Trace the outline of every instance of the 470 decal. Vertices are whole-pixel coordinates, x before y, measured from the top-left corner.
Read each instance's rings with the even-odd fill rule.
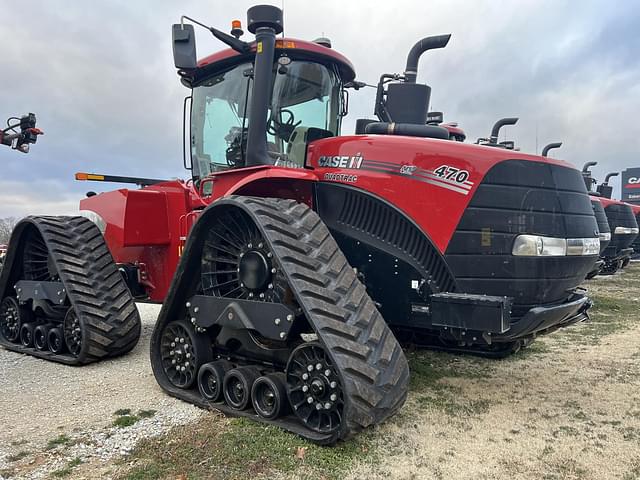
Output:
[[[460,169],[446,165],[443,165],[434,170],[434,172],[437,176],[446,180],[451,180],[457,183],[464,184],[468,180],[469,176],[469,172],[465,170]]]

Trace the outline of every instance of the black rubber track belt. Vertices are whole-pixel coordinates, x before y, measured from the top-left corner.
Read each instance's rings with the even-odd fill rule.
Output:
[[[191,233],[184,251],[182,260],[154,330],[151,342],[151,363],[159,384],[170,394],[202,406],[209,406],[197,392],[179,389],[170,384],[162,368],[159,349],[160,335],[165,324],[186,316],[185,302],[188,297],[184,287],[193,283],[193,275],[211,217],[215,217],[219,209],[240,208],[249,215],[261,231],[299,304],[331,359],[341,379],[345,401],[342,424],[338,430],[327,434],[315,432],[305,427],[292,416],[273,421],[263,420],[252,412],[239,412],[221,404],[211,406],[228,414],[248,416],[265,423],[278,425],[317,443],[330,444],[350,436],[367,427],[381,422],[398,411],[404,403],[408,392],[409,372],[408,365],[402,349],[326,227],[317,214],[307,206],[292,200],[232,196],[215,202],[203,212]]]
[[[94,223],[83,217],[30,216],[20,221],[12,234],[4,268],[0,276],[0,292],[2,298],[16,295],[14,284],[21,278],[23,242],[29,230],[35,228],[43,238],[61,281],[65,287],[68,303],[73,306],[83,328],[83,345],[78,357],[67,353],[56,355],[49,351],[40,351],[7,341],[0,336],[0,344],[11,350],[70,365],[83,365],[109,357],[125,354],[135,347],[139,339],[141,331],[140,317],[132,296],[105,243],[101,233]]]

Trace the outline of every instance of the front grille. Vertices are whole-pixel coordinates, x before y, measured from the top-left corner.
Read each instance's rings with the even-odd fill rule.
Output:
[[[604,210],[606,214],[611,232],[612,232],[612,238],[608,248],[613,251],[614,247],[617,254],[619,250],[629,248],[637,236],[630,234],[615,234],[615,228],[619,227],[638,228],[638,224],[632,210],[631,206],[623,203],[616,203],[607,206]]]
[[[591,200],[591,203],[598,227],[600,233],[611,233],[609,225],[606,214],[602,205],[600,201],[596,200]],[[600,245],[600,254],[604,251],[608,245],[610,241],[605,241],[601,240]]]
[[[640,253],[640,234],[635,240],[632,245],[633,248],[635,253]],[[640,215],[639,213],[636,217],[636,220],[639,225],[640,225]]]
[[[509,160],[498,164],[489,171],[479,186],[462,218],[448,246],[445,256],[460,292],[514,297],[514,305],[537,305],[554,303],[568,298],[569,292],[581,283],[594,264],[594,257],[569,256],[565,257],[516,257],[511,255],[514,240],[518,234],[535,234],[553,237],[568,238],[597,237],[598,228],[592,206],[580,174],[577,170],[553,164],[519,160]]]

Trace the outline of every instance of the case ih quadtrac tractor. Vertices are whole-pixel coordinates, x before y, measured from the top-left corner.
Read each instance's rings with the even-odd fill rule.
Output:
[[[634,241],[632,244],[632,248],[634,249],[633,258],[637,258],[640,253],[640,234]],[[637,222],[640,224],[640,205],[630,204],[631,207]]]
[[[582,172],[585,185],[590,192],[592,201],[598,201],[604,209],[610,229],[610,241],[600,254],[604,263],[599,272],[604,275],[611,275],[628,264],[633,252],[632,244],[637,237],[639,232],[638,224],[631,205],[611,198],[613,189],[609,184],[610,179],[619,173],[609,173],[602,184],[598,185],[595,192],[590,190],[598,183],[592,176],[589,169],[598,162],[588,162],[583,167]],[[595,276],[592,271],[588,278]]]
[[[591,196],[590,198],[594,214],[598,227],[600,243],[600,250],[599,252],[601,257],[594,265],[591,271],[587,275],[586,279],[591,279],[599,274],[605,263],[605,261],[602,257],[611,239],[611,232],[608,220],[602,204],[597,196]],[[562,142],[555,142],[546,145],[542,150],[541,155],[546,158],[551,150],[560,148],[562,146]],[[585,182],[589,191],[591,187],[591,183],[585,175]],[[587,167],[586,172],[590,175]]]
[[[190,113],[189,144],[192,178],[185,182],[79,174],[78,179],[128,181],[143,187],[91,195],[80,203],[103,232],[108,252],[96,227],[82,219],[31,219],[22,224],[25,234],[12,238],[10,263],[0,282],[4,299],[3,330],[13,331],[35,308],[38,325],[47,325],[60,301],[68,309],[63,322],[72,346],[92,340],[93,314],[104,314],[112,303],[91,298],[121,288],[113,272],[119,269],[133,296],[164,303],[151,338],[151,363],[158,382],[168,393],[195,404],[281,426],[319,443],[331,443],[387,418],[401,407],[407,394],[409,370],[397,337],[450,349],[498,354],[513,351],[539,334],[585,319],[590,300],[577,288],[598,259],[598,229],[580,172],[563,162],[504,149],[452,142],[448,129],[426,123],[431,88],[416,82],[418,60],[424,51],[445,46],[450,36],[424,38],[411,49],[404,74],[381,77],[375,109],[378,120],[362,122],[361,135],[340,135],[341,120],[347,109],[345,89],[356,85],[353,64],[325,44],[275,37],[282,32],[282,11],[272,6],[255,6],[248,11],[248,29],[256,39],[245,43],[236,21],[231,35],[206,27],[230,48],[196,61],[193,25],[173,25],[174,57],[182,83],[192,91],[184,107]],[[35,268],[45,281],[71,287],[24,296],[23,282],[33,282]],[[62,236],[72,228],[91,236],[95,249]],[[4,344],[15,349],[23,350],[5,336]],[[122,292],[122,309],[130,305]]]

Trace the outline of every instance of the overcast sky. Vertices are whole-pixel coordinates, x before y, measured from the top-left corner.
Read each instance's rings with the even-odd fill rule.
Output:
[[[359,79],[374,84],[381,73],[403,71],[406,55],[414,42],[427,35],[453,33],[447,49],[427,53],[421,60],[418,81],[432,85],[432,109],[445,111],[445,120],[459,122],[471,140],[488,134],[494,120],[506,116],[520,116],[520,122],[506,132],[524,152],[532,152],[555,140],[565,144],[553,154],[580,166],[587,161],[599,161],[593,172],[601,179],[607,172],[640,165],[640,1],[539,1],[365,0],[285,0],[285,27],[287,36],[309,40],[323,35],[332,39],[334,47],[353,61]],[[120,185],[75,182],[72,175],[78,171],[159,178],[186,177],[181,158],[182,102],[188,91],[178,82],[171,56],[171,26],[183,13],[227,31],[234,17],[246,22],[246,9],[256,2],[207,0],[119,0],[92,2],[73,0],[29,0],[28,5],[12,4],[0,16],[0,119],[34,111],[45,134],[27,155],[0,147],[0,217],[40,213],[59,214],[76,212],[78,201],[87,190],[109,190]],[[375,90],[369,88],[351,94],[350,112],[342,133],[351,133],[357,117],[371,117]],[[202,29],[197,34],[199,57],[224,47]]]

